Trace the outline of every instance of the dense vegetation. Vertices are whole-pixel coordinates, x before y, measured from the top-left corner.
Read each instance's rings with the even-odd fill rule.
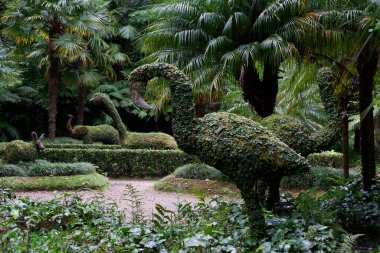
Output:
[[[0,1],[0,251],[11,252],[348,252],[355,250],[380,251],[380,192],[379,188],[380,128],[380,70],[380,3],[371,0],[24,0]],[[210,203],[201,197],[198,204],[180,203],[174,212],[158,204],[151,221],[141,215],[140,201],[136,190],[129,186],[126,193],[131,199],[132,213],[128,214],[101,199],[85,202],[77,196],[66,195],[61,199],[42,201],[14,198],[12,190],[65,190],[107,187],[108,177],[165,177],[156,183],[157,190],[187,192],[222,193],[230,200],[211,198]],[[294,191],[298,194],[280,196],[280,189]],[[244,204],[230,198],[243,198]]]

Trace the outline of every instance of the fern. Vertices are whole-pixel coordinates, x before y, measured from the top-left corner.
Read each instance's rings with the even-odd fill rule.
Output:
[[[337,253],[349,253],[354,252],[354,250],[357,244],[358,239],[362,236],[364,235],[362,234],[358,234],[354,235],[347,235],[337,251]]]

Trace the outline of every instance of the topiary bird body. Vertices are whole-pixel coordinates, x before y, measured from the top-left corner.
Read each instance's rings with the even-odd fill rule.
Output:
[[[319,88],[321,99],[328,117],[328,124],[318,131],[314,132],[305,127],[305,125],[298,119],[292,116],[280,115],[272,115],[262,120],[261,123],[275,134],[280,140],[284,142],[297,152],[306,157],[310,154],[319,152],[329,150],[334,143],[339,139],[341,131],[341,119],[339,111],[339,104],[338,100],[334,94],[333,79],[333,75],[330,68],[321,68],[317,74],[317,81]]]
[[[144,101],[143,96],[148,80],[157,77],[165,78],[168,82],[172,93],[173,116],[172,123],[173,134],[180,148],[190,154],[196,155],[207,164],[216,168],[232,179],[240,190],[246,206],[250,219],[253,235],[259,237],[265,232],[265,222],[258,199],[257,191],[255,190],[257,181],[262,179],[270,185],[270,194],[269,199],[273,201],[278,200],[279,184],[282,176],[308,171],[309,166],[306,160],[290,148],[258,123],[244,117],[229,113],[211,113],[201,118],[196,118],[192,100],[192,87],[182,71],[169,64],[148,64],[140,67],[131,72],[129,82],[132,97],[137,106],[148,109],[152,108]]]
[[[95,93],[90,100],[91,104],[98,106],[107,114],[113,119],[113,123],[119,134],[121,143],[124,147],[132,149],[178,149],[177,144],[174,138],[168,134],[162,133],[143,133],[129,132],[122,121],[120,116],[118,112],[111,99],[107,95],[100,93]]]
[[[72,122],[73,116],[68,114],[68,119],[66,129],[69,134],[72,138],[83,140],[83,144],[91,144],[95,142],[101,142],[105,144],[120,144],[119,134],[117,130],[111,126],[106,124],[94,126],[87,126],[79,125],[72,128]]]

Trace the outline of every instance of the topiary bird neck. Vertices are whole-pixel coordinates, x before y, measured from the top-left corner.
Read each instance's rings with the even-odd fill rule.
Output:
[[[66,125],[66,129],[69,134],[71,135],[73,134],[72,121],[73,117],[72,115],[68,115],[68,120]]]
[[[123,122],[115,106],[112,101],[107,95],[100,93],[95,93],[90,100],[90,103],[97,106],[101,107],[104,112],[112,118],[113,122],[113,126],[115,127],[119,134],[121,142],[121,144],[126,137],[128,133],[128,131]]]
[[[155,63],[141,66],[132,71],[129,78],[129,87],[136,105],[142,108],[149,109],[153,109],[150,105],[146,103],[143,97],[145,93],[148,81],[156,77],[160,77],[165,79],[168,81],[172,95],[173,119],[172,123],[173,127],[173,134],[180,148],[186,150],[187,146],[191,145],[191,137],[194,130],[195,122],[194,123],[195,115],[195,111],[192,98],[192,87],[186,76],[176,67],[172,65],[163,63]]]

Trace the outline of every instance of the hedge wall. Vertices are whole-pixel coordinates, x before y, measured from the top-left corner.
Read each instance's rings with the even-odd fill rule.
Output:
[[[197,162],[200,160],[183,152],[178,150],[170,150],[126,149],[57,149],[47,148],[41,155],[43,159],[56,162],[89,162],[99,167],[98,170],[104,173],[111,177],[161,177],[170,174],[178,167],[185,164]]]
[[[63,149],[120,149],[123,147],[120,145],[115,145],[97,144],[46,144],[45,146],[46,148]]]

